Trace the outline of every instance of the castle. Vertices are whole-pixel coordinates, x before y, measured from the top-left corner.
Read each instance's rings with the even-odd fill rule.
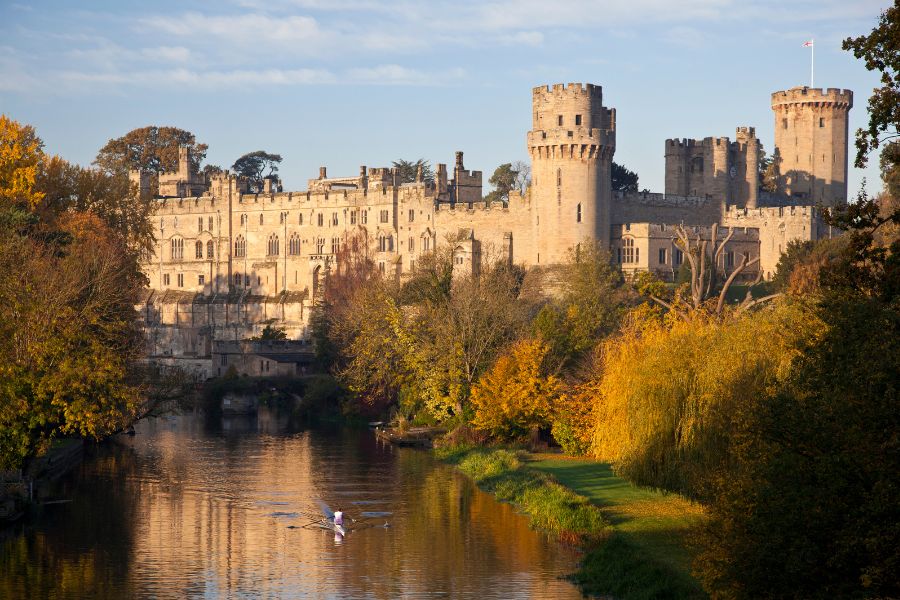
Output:
[[[357,177],[328,178],[325,166],[303,191],[283,192],[277,183],[266,179],[262,191],[250,194],[246,180],[226,172],[207,179],[194,171],[186,149],[181,149],[178,172],[161,174],[155,214],[157,246],[142,264],[150,284],[139,307],[148,333],[149,352],[156,360],[195,368],[200,375],[219,375],[227,365],[212,363],[212,341],[239,341],[258,334],[267,323],[284,328],[291,339],[307,340],[310,311],[335,260],[348,244],[361,245],[386,277],[402,278],[415,271],[417,261],[441,244],[452,244],[454,270],[476,272],[482,262],[503,260],[529,267],[558,265],[583,243],[600,243],[627,275],[646,269],[672,281],[685,257],[674,241],[674,226],[683,225],[708,240],[712,223],[735,231],[716,267],[727,273],[744,259],[759,259],[743,278],[772,277],[780,256],[791,240],[816,240],[833,234],[820,218],[820,209],[847,202],[848,114],[853,102],[851,90],[798,88],[774,93],[776,192],[761,191],[758,173],[760,146],[753,127],[738,127],[734,142],[726,137],[665,141],[665,194],[613,192],[611,172],[616,140],[616,110],[603,106],[601,86],[574,84],[536,87],[532,92],[533,118],[527,141],[533,176],[526,194],[511,193],[507,203],[482,200],[482,172],[465,169],[462,151],[457,153],[452,172],[438,163],[433,182],[419,174],[414,182],[400,183],[396,169],[360,167]],[[150,182],[146,174],[133,172],[133,180],[145,194]]]

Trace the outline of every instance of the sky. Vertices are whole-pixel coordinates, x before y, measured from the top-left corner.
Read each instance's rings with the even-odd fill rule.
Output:
[[[387,166],[399,158],[453,164],[455,150],[464,150],[466,168],[485,171],[485,182],[498,164],[527,159],[525,136],[531,125],[531,88],[570,81],[602,85],[605,106],[617,109],[617,145],[614,160],[639,173],[641,188],[664,192],[664,141],[668,138],[734,137],[736,126],[754,126],[767,152],[773,150],[773,116],[769,105],[771,92],[810,83],[810,51],[802,42],[815,39],[815,86],[853,89],[850,134],[867,122],[866,103],[879,78],[840,46],[842,38],[869,33],[891,0],[440,0],[428,1],[334,0],[24,1],[0,0],[0,112],[35,127],[47,151],[87,166],[107,141],[143,125],[169,125],[192,131],[209,149],[206,162],[228,168],[241,154],[260,149],[284,156],[280,171],[286,190],[303,190],[323,165],[331,176],[356,176],[360,165]],[[865,170],[851,168],[855,151],[851,148],[849,192],[852,198],[865,176],[869,193],[881,190],[876,157]]]

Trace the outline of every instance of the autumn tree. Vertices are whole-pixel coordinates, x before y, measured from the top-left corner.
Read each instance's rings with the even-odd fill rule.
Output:
[[[4,115],[0,115],[0,201],[3,207],[15,206],[34,207],[43,199],[43,194],[35,188],[38,171],[43,158],[42,143],[31,126],[20,124]]]
[[[258,192],[263,190],[263,180],[275,177],[278,170],[278,166],[282,161],[281,155],[269,153],[261,150],[245,154],[240,157],[233,163],[232,168],[236,174],[247,178],[251,189]]]
[[[482,375],[472,389],[471,400],[474,412],[473,427],[485,431],[495,438],[506,441],[521,439],[534,429],[549,426],[552,421],[552,416],[562,389],[561,381],[549,371],[547,360],[548,346],[540,340],[524,339],[514,343],[508,351],[500,355],[492,367]]]

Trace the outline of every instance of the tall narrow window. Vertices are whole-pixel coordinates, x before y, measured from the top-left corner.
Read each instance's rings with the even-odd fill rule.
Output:
[[[203,286],[205,283],[205,277],[203,274],[199,274],[201,275],[198,275],[198,285]]]
[[[582,221],[582,207],[581,203],[578,203],[577,207],[577,211],[576,220],[579,223],[583,222]]]
[[[259,225],[263,225],[264,223],[264,215],[261,213],[260,212],[259,219]]]
[[[285,220],[285,214],[283,211],[280,215],[279,224],[284,224]]]
[[[164,274],[163,277],[163,285],[165,286],[169,286],[170,284],[170,275],[168,274]]]
[[[820,128],[824,128],[825,126],[825,119],[823,118],[819,118],[819,126]]]
[[[680,249],[674,249],[673,258],[673,266],[678,267],[683,263],[683,251]]]
[[[215,247],[214,243],[211,239],[210,241],[208,241],[206,246],[207,248],[207,259],[211,260],[215,258]]]
[[[180,287],[184,287],[184,275],[183,273],[179,273],[178,275],[177,273],[177,286]]]
[[[351,226],[356,224],[357,216],[357,212],[358,211],[354,210],[350,212],[350,222]]]
[[[559,188],[561,185],[562,175],[561,170],[562,169],[558,169],[557,172],[557,182],[556,184]]]
[[[634,239],[632,238],[623,238],[623,243],[622,262],[625,264],[630,264],[634,263],[636,258],[635,254]]]
[[[317,238],[316,244],[317,254],[320,255],[324,254],[325,238]]]
[[[725,253],[725,268],[732,268],[734,265],[734,261],[735,255],[733,251],[729,251]]]
[[[243,237],[239,235],[235,240],[234,245],[234,256],[238,258],[246,256],[246,241]]]
[[[184,240],[181,238],[173,238],[171,241],[171,254],[172,260],[180,260],[183,258],[183,254]]]
[[[340,238],[336,237],[333,237],[331,241],[331,253],[335,255],[339,253],[340,247]]]
[[[267,244],[267,256],[277,256],[280,254],[279,243],[279,237],[273,234],[269,236]]]
[[[363,224],[367,224],[367,219],[368,211],[367,209],[361,211],[361,223]]]
[[[200,241],[196,241],[195,246],[195,258],[198,259],[202,259],[203,257],[203,243]]]
[[[561,127],[563,126],[563,117],[562,115],[558,115],[557,122],[558,126]]]
[[[198,217],[198,233],[203,231],[203,219],[202,217]]]
[[[208,228],[207,226],[208,231],[212,232],[213,230],[213,217],[211,216],[209,216],[207,220],[208,224]]]
[[[241,286],[243,281],[243,276],[239,273],[235,273],[234,276],[234,285],[237,286]]]
[[[410,209],[408,212],[408,221],[413,223],[415,215],[415,211],[414,209]]]
[[[335,211],[332,215],[332,225],[336,227],[339,223],[338,213],[336,212]]]
[[[414,243],[414,238],[410,237],[408,241],[408,250],[410,253],[414,252],[415,248]]]
[[[304,221],[302,212],[301,214],[300,212],[298,219],[298,224],[302,226]]]
[[[324,214],[320,212],[317,216],[317,222],[320,227],[324,225]]]
[[[301,244],[300,242],[300,238],[296,233],[291,236],[289,243],[289,255],[296,256],[300,255],[300,248]]]
[[[667,264],[667,250],[664,248],[660,248],[658,254],[658,261],[660,265],[664,265]]]
[[[575,125],[577,126],[581,126],[582,124],[582,115],[579,114],[575,116]]]

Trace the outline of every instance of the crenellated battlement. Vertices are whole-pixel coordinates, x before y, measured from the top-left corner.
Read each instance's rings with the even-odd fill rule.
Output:
[[[804,104],[824,105],[829,104],[848,109],[853,107],[853,93],[850,89],[830,88],[810,88],[806,86],[799,86],[786,90],[774,92],[771,97],[771,103],[773,110],[783,109],[791,105]]]
[[[544,98],[551,97],[557,98],[569,95],[581,95],[588,96],[602,102],[602,86],[592,84],[572,83],[565,84],[560,83],[556,84],[538,86],[533,88],[533,97],[536,99],[540,97]]]
[[[710,148],[713,147],[728,147],[731,141],[728,137],[708,137],[701,139],[690,139],[686,138],[678,139],[666,139],[666,149],[672,149],[702,147]]]
[[[685,196],[669,194],[644,192],[625,192],[617,191],[613,193],[613,199],[615,202],[637,204],[645,206],[700,208],[708,206],[713,202],[709,197],[693,196]]]

